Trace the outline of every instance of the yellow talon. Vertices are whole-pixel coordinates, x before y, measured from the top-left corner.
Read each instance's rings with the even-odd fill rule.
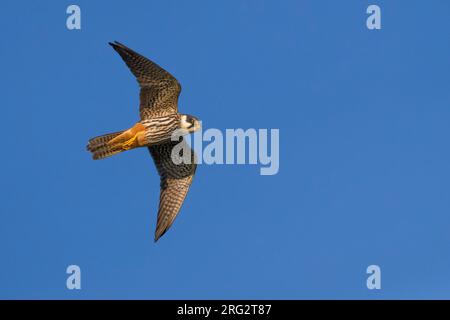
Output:
[[[123,143],[122,148],[122,149],[126,151],[127,150],[129,150],[135,147],[136,146],[136,142],[137,136],[135,136]]]

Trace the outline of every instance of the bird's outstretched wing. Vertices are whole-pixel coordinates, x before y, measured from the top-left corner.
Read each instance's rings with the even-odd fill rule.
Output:
[[[154,161],[161,179],[160,188],[160,200],[157,219],[157,224],[155,234],[155,242],[170,228],[178,213],[186,196],[194,176],[196,168],[196,155],[189,145],[183,139],[179,142],[173,141],[149,147],[149,150]],[[190,152],[190,159],[190,163],[185,163],[175,164],[172,158],[172,149],[177,146],[176,150],[186,150]],[[179,153],[183,157],[183,151]],[[189,157],[188,153],[185,157]]]
[[[181,86],[175,77],[153,62],[120,43],[116,41],[113,43],[109,43],[119,54],[137,79],[140,86],[140,115],[141,119],[145,119],[157,116],[164,116],[170,114],[177,113],[177,104],[179,95],[181,91]]]

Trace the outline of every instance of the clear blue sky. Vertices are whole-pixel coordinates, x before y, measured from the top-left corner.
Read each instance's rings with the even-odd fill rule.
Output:
[[[203,1],[130,1],[125,4],[108,1],[75,1],[82,9],[82,31],[66,30],[66,1],[2,1],[0,5],[0,33],[2,156],[0,160],[0,298],[285,298],[289,299],[312,298],[450,298],[450,40],[450,1]],[[171,230],[155,245],[153,239],[159,194],[159,178],[146,149],[136,150],[94,163],[84,148],[89,137],[131,126],[138,118],[138,88],[134,79],[117,54],[106,43],[119,40],[164,66],[181,81],[180,111],[199,116],[205,128],[280,128],[280,172],[274,176],[259,176],[259,166],[200,166],[184,207]],[[82,269],[82,291],[66,290],[66,266],[77,263]],[[376,3],[382,8],[382,31],[369,31],[366,27],[366,7]],[[382,268],[382,290],[366,289],[366,268],[373,263]]]

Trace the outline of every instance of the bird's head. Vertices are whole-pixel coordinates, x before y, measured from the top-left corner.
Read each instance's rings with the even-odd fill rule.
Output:
[[[190,115],[181,115],[180,124],[181,128],[186,130],[190,133],[192,133],[200,129],[201,127],[200,121],[195,117]]]

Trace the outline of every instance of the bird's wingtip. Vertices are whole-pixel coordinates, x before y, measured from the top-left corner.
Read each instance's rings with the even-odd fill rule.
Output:
[[[126,46],[118,41],[111,41],[113,42],[108,42],[108,44],[114,47],[126,47]]]
[[[164,231],[158,230],[154,232],[156,233],[155,234],[154,241],[155,243],[164,235],[167,230],[162,230]]]
[[[109,45],[113,47],[116,51],[133,51],[127,47],[127,46],[123,44],[118,41],[114,41],[112,42],[108,42]]]

